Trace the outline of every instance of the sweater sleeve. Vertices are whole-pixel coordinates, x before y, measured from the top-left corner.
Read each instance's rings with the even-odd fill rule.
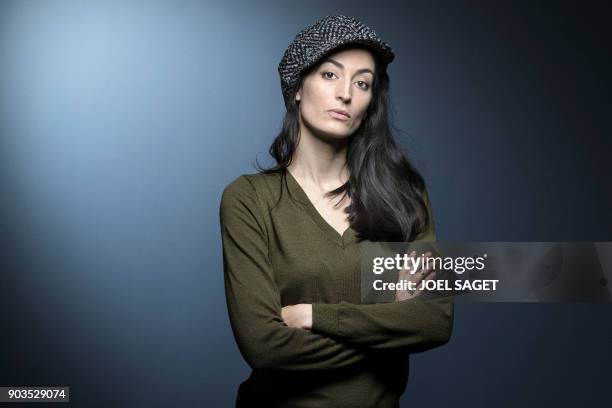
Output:
[[[454,314],[454,304],[452,296],[427,299],[422,295],[416,298],[392,303],[364,304],[354,304],[346,302],[335,304],[313,304],[313,331],[342,341],[349,345],[377,349],[404,348],[411,352],[424,351],[444,344],[449,341],[452,330]],[[420,235],[414,242],[436,242],[436,237],[431,208],[427,194],[426,201],[431,221],[429,229]]]
[[[226,298],[230,321],[233,333],[240,351],[251,368],[259,370],[292,370],[301,371],[330,369],[344,367],[360,362],[366,358],[364,352],[323,335],[306,330],[287,326],[282,319],[280,294],[276,284],[268,254],[267,236],[256,192],[249,180],[245,176],[241,176],[224,189],[220,206],[220,219],[223,253],[224,281]]]

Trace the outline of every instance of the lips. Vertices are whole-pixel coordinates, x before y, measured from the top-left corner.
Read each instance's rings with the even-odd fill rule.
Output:
[[[350,114],[347,112],[343,110],[339,109],[334,109],[327,111],[335,117],[343,117],[346,119],[350,118]]]

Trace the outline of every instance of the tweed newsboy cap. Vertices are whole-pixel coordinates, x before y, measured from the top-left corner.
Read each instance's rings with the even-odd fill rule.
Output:
[[[286,49],[278,66],[283,96],[286,103],[289,95],[298,82],[302,74],[316,63],[319,59],[337,48],[350,44],[361,44],[376,53],[384,64],[392,62],[395,56],[390,46],[379,37],[374,30],[354,18],[343,15],[326,16],[300,31]]]

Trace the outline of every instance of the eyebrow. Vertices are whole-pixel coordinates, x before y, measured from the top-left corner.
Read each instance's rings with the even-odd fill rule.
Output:
[[[344,65],[337,61],[331,58],[325,58],[327,59],[323,60],[321,64],[328,62],[333,64],[340,68],[340,69],[344,69]],[[369,73],[373,75],[374,77],[374,73],[371,69],[367,68],[362,68],[358,70],[357,69],[356,74],[365,73]]]

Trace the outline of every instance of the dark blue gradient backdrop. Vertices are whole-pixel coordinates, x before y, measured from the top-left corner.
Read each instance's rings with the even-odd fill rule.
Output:
[[[0,7],[0,385],[68,385],[74,406],[232,406],[238,385],[250,373],[234,342],[227,316],[223,288],[218,209],[222,189],[239,174],[254,172],[253,160],[270,165],[266,150],[279,129],[284,110],[276,68],[284,50],[298,30],[326,14],[348,13],[374,27],[394,48],[398,57],[390,68],[395,122],[402,145],[428,181],[440,240],[471,241],[612,241],[611,145],[610,2],[462,2],[316,1],[312,2],[186,1],[1,1]],[[445,347],[414,356],[403,406],[515,407],[520,406],[609,406],[609,381],[612,364],[612,310],[610,304],[476,304],[458,306],[453,339]]]

